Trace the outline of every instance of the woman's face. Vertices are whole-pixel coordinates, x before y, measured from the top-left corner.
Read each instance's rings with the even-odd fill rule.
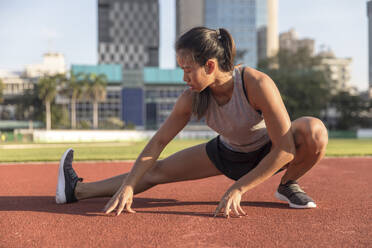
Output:
[[[204,66],[201,66],[194,62],[190,54],[185,52],[178,52],[177,55],[177,61],[179,66],[183,69],[184,73],[183,79],[190,88],[190,89],[194,91],[199,92],[203,91],[210,83],[211,85],[210,78],[207,74]]]

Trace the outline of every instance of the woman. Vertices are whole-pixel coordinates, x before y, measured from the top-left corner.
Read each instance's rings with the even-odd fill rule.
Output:
[[[94,197],[113,196],[104,208],[105,214],[116,210],[118,216],[124,209],[131,213],[135,212],[131,207],[133,200],[133,195],[144,191],[158,184],[199,179],[223,174],[236,181],[225,193],[215,211],[215,216],[222,211],[225,217],[229,217],[231,210],[236,216],[245,215],[240,203],[242,194],[269,178],[280,170],[286,169],[275,196],[289,203],[290,207],[299,208],[313,208],[317,205],[299,186],[296,181],[315,165],[324,155],[328,140],[327,131],[322,122],[316,118],[304,117],[291,122],[278,90],[273,81],[263,73],[248,67],[234,67],[235,44],[229,32],[224,29],[213,30],[202,27],[192,29],[181,36],[176,43],[177,61],[184,72],[183,79],[189,87],[178,99],[171,114],[145,147],[135,162],[132,170],[128,173],[101,181],[83,184],[72,168],[73,149],[67,150],[61,159],[56,198],[57,203],[67,203]],[[204,117],[207,124],[220,135],[205,144],[197,145],[178,152],[163,160],[157,160],[160,154],[166,146],[185,126],[193,115],[200,119]]]

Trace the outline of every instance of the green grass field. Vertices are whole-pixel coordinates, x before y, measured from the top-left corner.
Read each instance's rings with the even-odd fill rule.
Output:
[[[0,162],[26,162],[49,161],[58,161],[63,153],[67,148],[72,147],[75,151],[74,161],[111,160],[135,160],[138,155],[147,143],[144,140],[143,142],[121,143],[95,143],[61,144],[27,144],[19,143],[5,144],[7,143],[0,144]],[[326,156],[372,156],[372,139],[330,139],[328,146]],[[163,158],[180,150],[201,143],[206,142],[206,140],[173,140],[163,152],[160,157]]]

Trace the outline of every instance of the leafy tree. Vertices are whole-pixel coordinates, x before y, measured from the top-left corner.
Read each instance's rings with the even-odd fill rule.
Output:
[[[45,76],[40,78],[38,82],[38,95],[40,99],[44,102],[46,109],[46,129],[49,130],[51,129],[51,104],[54,100],[57,94],[58,90],[57,88],[62,85],[65,80],[66,80],[64,75],[58,74],[60,75],[50,76]]]
[[[263,71],[269,75],[277,85],[282,95],[283,100],[292,119],[296,119],[302,116],[313,116],[321,118],[322,116],[322,111],[326,109],[330,98],[331,97],[330,92],[331,87],[330,83],[326,80],[325,73],[321,68],[320,59],[319,57],[313,57],[308,49],[303,48],[293,52],[286,50],[279,50],[276,56],[267,59],[259,62],[258,69]]]
[[[106,90],[107,80],[106,76],[101,74],[99,75],[93,74],[95,73],[90,73],[85,76],[84,81],[84,87],[85,85],[84,94],[86,99],[92,102],[93,106],[93,128],[96,129],[98,128],[98,103],[101,102],[105,101],[106,97]]]
[[[70,124],[69,116],[69,112],[65,105],[57,104],[53,104],[52,103],[51,108],[53,114],[51,120],[53,129],[54,128],[59,128],[57,129],[65,128],[69,128]]]
[[[3,94],[4,84],[0,78],[0,103],[4,102],[3,101]]]
[[[82,81],[83,75],[81,74],[75,74],[71,71],[70,77],[66,82],[64,86],[61,90],[60,92],[64,95],[70,98],[71,108],[71,127],[72,129],[76,129],[76,105],[77,101],[81,99],[84,95],[84,84],[80,81]]]
[[[38,85],[34,85],[34,89],[25,90],[24,94],[17,100],[15,115],[16,115],[16,119],[21,120],[27,120],[40,121],[45,120],[46,114],[43,110],[45,108],[43,101],[39,98],[38,94],[39,90],[38,89]],[[66,109],[64,105],[58,104],[52,102],[50,107],[53,114],[51,116],[51,128],[65,128],[69,126],[68,110]]]
[[[25,90],[22,96],[21,95],[21,99],[17,100],[16,111],[15,110],[16,119],[21,120],[27,120],[42,121],[43,119],[43,103],[40,99],[38,95],[38,85],[34,85],[34,88]]]
[[[330,106],[335,108],[339,115],[337,119],[337,123],[335,127],[337,129],[347,130],[364,127],[370,127],[372,124],[371,116],[372,104],[372,100],[367,100],[358,95],[352,95],[346,91],[341,91],[333,96],[330,102]]]

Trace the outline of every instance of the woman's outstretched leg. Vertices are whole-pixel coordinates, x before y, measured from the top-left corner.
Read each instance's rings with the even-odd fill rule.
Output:
[[[138,194],[158,184],[162,184],[180,181],[199,179],[214,176],[222,174],[212,163],[209,159],[205,148],[206,144],[200,144],[178,152],[170,156],[163,160],[158,160],[152,168],[147,172],[136,186],[133,193]],[[109,197],[113,196],[122,184],[128,173],[120,175],[96,182],[85,183],[78,181],[76,183],[76,187],[74,191],[74,195],[77,200],[99,197]]]
[[[119,189],[128,173],[126,173],[117,176],[105,179],[100,181],[84,183],[82,182],[77,182],[75,190],[75,197],[79,200],[98,197],[110,197],[115,194],[115,192]]]

